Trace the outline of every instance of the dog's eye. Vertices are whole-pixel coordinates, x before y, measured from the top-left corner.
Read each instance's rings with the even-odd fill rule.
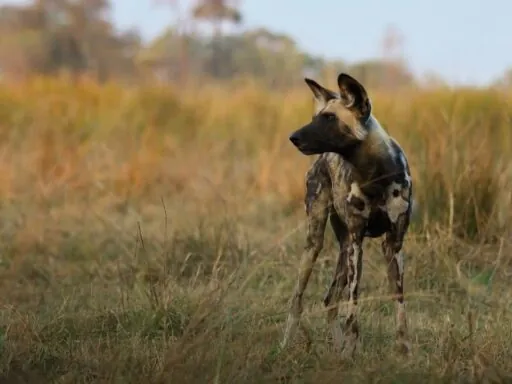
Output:
[[[323,117],[328,120],[331,121],[337,120],[336,119],[336,115],[333,113],[326,113],[322,115],[324,116]]]

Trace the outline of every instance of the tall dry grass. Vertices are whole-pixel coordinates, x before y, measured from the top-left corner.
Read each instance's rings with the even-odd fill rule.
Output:
[[[278,376],[307,381],[330,380],[342,374],[355,380],[379,374],[382,382],[408,382],[408,375],[428,372],[433,381],[460,375],[476,378],[488,375],[495,365],[510,369],[511,350],[505,342],[510,333],[512,291],[506,283],[511,274],[512,162],[511,97],[491,90],[416,91],[399,94],[371,93],[376,117],[406,150],[411,165],[418,208],[408,241],[407,280],[412,322],[419,358],[409,363],[387,358],[394,313],[386,296],[385,269],[378,260],[378,247],[368,245],[365,267],[362,318],[366,348],[362,366],[344,366],[328,353],[322,338],[323,319],[320,306],[304,316],[316,338],[314,350],[298,348],[285,357],[278,357],[275,348],[304,239],[304,174],[312,159],[299,154],[288,142],[288,134],[310,119],[312,108],[308,87],[277,94],[250,82],[219,86],[204,84],[185,89],[152,85],[128,88],[116,84],[74,83],[59,79],[36,78],[21,84],[0,83],[0,186],[1,238],[0,283],[2,288],[0,345],[3,355],[1,367],[7,380],[47,380],[103,382],[137,382],[142,376],[153,382],[172,382],[180,377],[187,382],[262,382]],[[309,289],[308,305],[318,302],[330,279],[334,243],[330,239]],[[482,313],[474,336],[467,338],[467,314]]]
[[[131,198],[158,199],[184,190],[190,199],[239,200],[242,204],[270,196],[285,204],[295,204],[303,198],[303,174],[311,160],[298,154],[287,140],[289,133],[309,120],[311,112],[311,100],[307,88],[281,93],[270,92],[251,84],[235,85],[221,89],[205,86],[184,90],[161,87],[122,88],[114,83],[103,86],[85,82],[77,84],[57,80],[35,79],[22,85],[0,87],[1,173],[0,194],[4,199],[26,197],[32,200],[78,201],[88,198],[124,201]],[[491,91],[457,90],[389,95],[373,94],[375,113],[385,127],[404,147],[411,163],[422,229],[447,228],[462,237],[490,236],[506,225],[509,217],[502,212],[510,211],[511,159],[512,142],[510,97]]]

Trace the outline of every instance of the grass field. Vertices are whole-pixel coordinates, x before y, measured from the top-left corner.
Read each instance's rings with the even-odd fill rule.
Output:
[[[355,363],[343,362],[329,351],[322,298],[330,280],[337,250],[330,230],[306,293],[304,320],[310,340],[300,335],[284,353],[278,347],[305,237],[303,204],[304,174],[312,159],[299,154],[288,142],[288,135],[311,117],[312,105],[307,87],[281,94],[271,93],[249,82],[220,87],[204,85],[183,90],[152,87],[126,88],[113,84],[101,86],[86,82],[74,85],[57,79],[35,79],[23,84],[0,84],[0,287],[0,383],[260,383],[279,382],[410,383],[469,382],[512,383],[512,258],[512,106],[510,97],[489,90],[421,91],[390,95],[372,93],[376,117],[403,146],[411,164],[418,207],[406,244],[406,297],[414,355],[408,360],[394,354],[394,303],[390,300],[385,267],[379,241],[366,241],[360,304],[362,346]]]

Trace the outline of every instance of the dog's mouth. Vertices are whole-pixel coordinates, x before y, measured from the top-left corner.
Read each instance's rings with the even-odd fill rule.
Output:
[[[317,153],[313,147],[312,146],[305,143],[299,142],[294,142],[292,141],[294,145],[302,154],[307,155],[312,155]]]
[[[315,155],[325,153],[327,152],[340,153],[340,154],[345,152],[345,150],[349,151],[351,148],[355,148],[356,143],[347,142],[344,144],[325,142],[317,140],[299,140],[295,139],[291,140],[294,145],[302,154],[307,155]]]
[[[292,141],[294,145],[302,154],[307,155],[315,155],[320,154],[325,152],[334,151],[334,148],[330,148],[332,147],[328,145],[322,145],[322,143],[314,142],[308,142],[300,141],[294,140],[296,141]]]
[[[305,155],[312,155],[318,153],[313,146],[300,140],[296,137],[291,135],[290,140],[293,144],[299,151]]]
[[[310,147],[304,144],[300,144],[302,145],[298,145],[297,148],[299,151],[305,155],[313,155],[318,153],[319,152]]]

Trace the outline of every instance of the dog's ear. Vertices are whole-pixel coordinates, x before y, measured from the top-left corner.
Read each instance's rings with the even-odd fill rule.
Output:
[[[304,78],[306,83],[311,90],[314,96],[315,106],[315,115],[324,108],[328,101],[337,97],[335,93],[323,87],[313,80],[308,78]]]
[[[341,98],[347,108],[357,115],[360,120],[365,121],[369,118],[372,109],[371,102],[365,89],[362,84],[348,74],[340,73],[337,80]]]

